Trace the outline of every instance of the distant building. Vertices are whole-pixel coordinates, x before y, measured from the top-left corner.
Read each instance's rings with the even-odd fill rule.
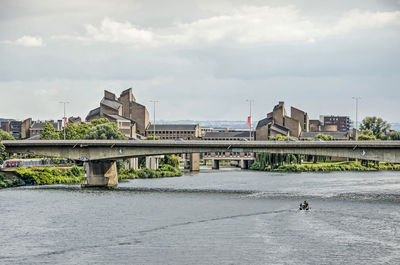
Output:
[[[350,140],[351,138],[350,132],[331,131],[327,131],[323,132],[303,132],[299,138],[301,140],[307,140],[311,138],[313,138],[319,134],[329,135],[333,137],[333,140],[341,140],[345,141],[346,140]]]
[[[82,123],[82,121],[80,117],[71,117],[69,118],[68,119],[68,123],[69,123],[73,124],[78,125]]]
[[[100,103],[100,107],[94,109],[90,111],[86,118],[86,122],[90,122],[95,119],[103,118],[107,118],[108,120],[117,124],[118,128],[122,133],[128,137],[136,137],[137,122],[130,117],[134,117],[132,108],[130,107],[132,102],[136,100],[132,95],[132,91],[133,90],[129,89],[124,91],[119,99],[117,98],[115,94],[105,90],[104,92],[104,96]]]
[[[279,104],[274,107],[273,111],[267,114],[267,117],[259,121],[256,128],[256,140],[266,140],[279,134],[284,136],[288,136],[299,137],[302,132],[308,132],[310,127],[310,123],[309,118],[307,113],[303,111],[293,107],[291,107],[291,116],[287,115],[285,107],[284,102],[279,102]]]
[[[245,139],[249,139],[250,135],[250,131],[209,131],[204,133],[206,134],[203,136],[203,140],[212,140],[216,141],[221,140],[232,140],[232,141]],[[252,132],[251,134],[252,140],[254,137],[254,132]]]
[[[346,132],[350,131],[351,123],[351,119],[347,116],[332,116],[334,115],[327,116],[321,115],[319,120],[310,120],[310,131],[315,132],[333,132],[337,131],[342,132]]]
[[[337,131],[343,132],[347,132],[349,131],[351,126],[351,122],[350,117],[346,116],[335,116],[331,115],[333,116],[321,116],[320,119],[323,123],[324,126],[329,126],[333,125],[337,127]]]
[[[63,121],[61,120],[56,121],[52,120],[48,120],[50,121],[34,121],[30,127],[29,132],[29,138],[37,136],[39,136],[43,133],[44,127],[44,125],[48,122],[53,126],[56,132],[60,132],[62,129]]]
[[[136,102],[136,98],[134,97],[132,92],[132,88],[130,88],[122,92],[119,98],[119,102],[121,102],[123,107],[123,111],[122,116],[128,119],[134,120],[136,123],[137,130],[140,134],[144,135],[146,130],[149,125],[149,113],[144,105],[142,105]]]
[[[199,124],[154,124],[156,125],[151,124],[147,129],[145,135],[148,136],[153,136],[154,134],[162,139],[162,140],[175,139],[193,140],[197,139],[201,137],[201,130]]]

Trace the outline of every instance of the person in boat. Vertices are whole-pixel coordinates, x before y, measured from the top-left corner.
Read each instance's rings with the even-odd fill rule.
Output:
[[[309,204],[306,200],[302,203],[300,203],[300,208],[298,209],[303,210],[309,210],[310,208]]]

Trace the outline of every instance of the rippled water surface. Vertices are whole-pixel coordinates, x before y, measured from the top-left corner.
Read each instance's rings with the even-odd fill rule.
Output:
[[[121,183],[117,190],[82,190],[77,186],[28,187],[0,190],[0,264],[317,264],[400,264],[400,172],[275,174],[262,172],[232,170],[206,171],[198,174],[189,174],[179,178],[137,180]],[[298,205],[304,198],[310,202],[312,210],[307,212],[297,210]]]

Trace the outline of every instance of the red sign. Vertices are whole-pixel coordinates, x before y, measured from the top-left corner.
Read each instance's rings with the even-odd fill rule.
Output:
[[[251,116],[248,116],[248,126],[251,127]]]
[[[64,127],[66,127],[67,123],[67,117],[64,117]]]

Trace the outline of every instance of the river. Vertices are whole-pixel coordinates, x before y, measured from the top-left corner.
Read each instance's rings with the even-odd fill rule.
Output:
[[[218,171],[205,170],[197,174],[189,174],[176,178],[131,180],[120,184],[117,190],[81,189],[77,186],[59,186],[23,187],[0,190],[0,264],[316,264],[400,264],[400,172],[344,172],[287,174],[223,169]],[[299,202],[309,200],[312,210],[307,212],[298,210]]]

